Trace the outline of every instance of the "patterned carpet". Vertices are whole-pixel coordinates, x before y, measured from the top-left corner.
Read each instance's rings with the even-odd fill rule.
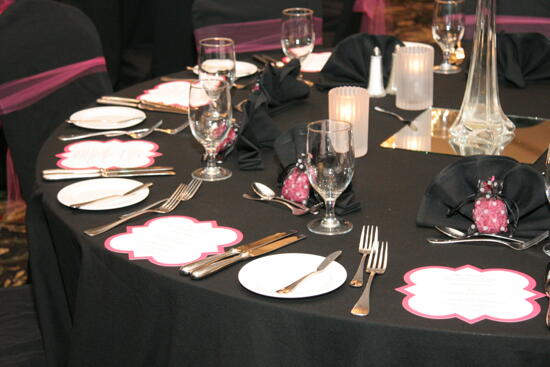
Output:
[[[23,285],[28,282],[28,255],[24,221],[25,211],[24,205],[20,204],[7,208],[6,201],[6,193],[0,190],[0,287],[11,287]]]

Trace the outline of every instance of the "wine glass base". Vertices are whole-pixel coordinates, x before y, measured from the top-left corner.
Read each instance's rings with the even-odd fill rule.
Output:
[[[307,227],[310,232],[321,235],[328,235],[328,236],[345,234],[349,232],[353,229],[353,224],[349,221],[341,219],[336,219],[336,221],[330,225],[326,225],[325,218],[318,218],[308,223]]]
[[[199,168],[192,172],[192,177],[204,181],[219,181],[227,179],[232,176],[232,172],[229,170],[222,167],[216,167],[214,168]]]
[[[434,73],[443,74],[447,74],[445,75],[452,74],[456,74],[460,72],[461,68],[455,65],[446,64],[442,64],[440,65],[434,66],[433,71],[434,69]]]
[[[550,256],[550,243],[545,245],[542,248],[543,253],[544,253],[549,256]]]

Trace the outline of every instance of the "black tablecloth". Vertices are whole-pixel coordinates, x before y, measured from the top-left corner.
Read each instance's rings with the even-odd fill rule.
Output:
[[[481,268],[507,268],[530,274],[537,282],[536,290],[543,291],[541,282],[548,257],[541,253],[540,247],[518,252],[495,246],[431,246],[424,239],[435,234],[433,230],[414,226],[416,213],[425,188],[437,173],[458,157],[379,148],[379,144],[402,126],[396,120],[373,111],[373,105],[394,109],[394,98],[371,99],[369,153],[356,161],[354,189],[363,209],[346,217],[356,225],[350,235],[327,237],[308,234],[308,239],[283,249],[278,253],[297,252],[325,255],[338,248],[344,251],[339,260],[351,278],[358,264],[357,243],[362,223],[379,225],[381,239],[389,240],[389,263],[387,273],[375,279],[371,295],[372,314],[363,318],[351,315],[350,310],[362,291],[345,285],[331,293],[317,297],[294,300],[271,299],[248,292],[236,280],[242,263],[199,282],[179,276],[175,268],[157,266],[145,260],[129,261],[126,255],[107,251],[102,244],[107,237],[124,231],[124,226],[91,239],[81,232],[85,229],[112,221],[128,209],[99,212],[74,211],[61,205],[56,200],[57,193],[68,182],[43,182],[31,208],[29,222],[32,266],[50,270],[54,279],[34,279],[40,304],[65,304],[69,312],[42,316],[45,335],[61,341],[56,357],[48,350],[50,359],[73,366],[464,366],[547,366],[550,359],[550,333],[544,322],[544,312],[529,320],[517,323],[502,323],[485,320],[471,325],[457,319],[436,320],[417,317],[402,308],[403,295],[394,289],[404,285],[403,274],[414,268],[432,265],[458,267],[468,264]],[[265,151],[265,171],[239,171],[234,154],[223,165],[233,171],[233,177],[226,181],[204,184],[194,199],[179,206],[173,214],[217,221],[219,225],[237,228],[243,232],[245,242],[280,230],[295,229],[307,234],[306,224],[312,216],[293,217],[284,208],[245,200],[241,197],[254,181],[275,184],[279,168],[272,151]],[[164,197],[180,182],[188,182],[191,171],[200,166],[201,148],[188,130],[178,135],[152,134],[147,139],[157,142],[163,155],[156,159],[156,164],[176,166],[177,176],[150,178],[155,183],[146,204]],[[529,115],[550,115],[547,98],[549,83],[535,83],[522,90],[501,86],[501,102],[506,113]],[[283,130],[301,122],[324,118],[328,115],[327,93],[312,89],[310,97],[273,117]],[[465,75],[443,76],[435,74],[434,106],[459,108],[465,84]],[[54,154],[61,152],[66,144],[55,139],[58,134],[77,132],[75,127],[61,126],[45,144],[38,165],[39,169],[54,168]],[[162,118],[166,127],[178,126],[186,117],[149,112],[145,125],[150,125]],[[135,96],[160,81],[154,80],[123,91],[125,96]],[[43,207],[47,226],[40,219],[40,203]],[[143,224],[148,218],[143,217],[129,224]],[[536,301],[545,309],[548,301],[542,298]],[[244,95],[241,90],[234,98],[239,101]],[[403,112],[411,118],[415,112]]]

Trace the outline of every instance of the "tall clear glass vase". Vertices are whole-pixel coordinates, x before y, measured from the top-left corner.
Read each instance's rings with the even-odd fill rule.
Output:
[[[450,143],[457,153],[461,155],[490,154],[498,155],[514,137],[515,126],[507,117],[502,110],[499,100],[499,95],[497,74],[496,35],[495,27],[496,7],[496,0],[477,0],[476,23],[473,48],[467,83],[464,97],[460,111],[450,130]]]

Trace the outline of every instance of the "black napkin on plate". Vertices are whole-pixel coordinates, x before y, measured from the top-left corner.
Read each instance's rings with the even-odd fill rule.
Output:
[[[466,231],[473,222],[472,217],[473,202],[464,205],[457,214],[447,217],[448,210],[454,207],[471,195],[477,193],[478,180],[485,179],[495,176],[496,180],[502,180],[504,184],[502,196],[517,203],[519,210],[519,220],[516,234],[527,236],[534,235],[548,229],[550,222],[550,206],[546,198],[544,179],[541,174],[527,165],[519,163],[512,158],[497,156],[471,156],[459,160],[443,169],[434,179],[425,192],[416,219],[417,225],[429,227],[438,226],[450,226]]]
[[[325,89],[341,86],[358,86],[367,88],[369,79],[371,57],[374,53],[374,48],[379,47],[382,55],[384,83],[388,80],[392,64],[392,55],[396,45],[404,46],[402,42],[393,36],[379,35],[370,35],[363,33],[359,33],[350,36],[341,41],[336,47],[321,72],[322,81],[318,83],[318,86]]]
[[[280,135],[276,140],[274,146],[276,155],[282,167],[282,171],[277,180],[280,187],[286,178],[291,169],[295,167],[298,157],[306,154],[307,127],[307,123],[300,123]],[[361,206],[360,202],[356,201],[351,183],[336,201],[335,210],[336,214],[341,215],[345,215],[360,210]],[[311,187],[310,196],[307,205],[312,206],[324,200]]]
[[[273,148],[273,144],[276,138],[282,133],[271,117],[275,113],[286,107],[290,102],[305,98],[309,95],[309,87],[297,79],[300,69],[300,64],[296,59],[281,68],[275,68],[268,64],[259,79],[259,87],[248,96],[248,100],[244,106],[244,117],[240,129],[240,136],[237,143],[239,169],[246,170],[263,170],[263,164],[261,154],[261,148]]]
[[[538,33],[499,33],[497,36],[497,55],[498,71],[499,77],[503,78],[520,88],[524,88],[527,81],[550,79],[550,40],[545,35]]]

